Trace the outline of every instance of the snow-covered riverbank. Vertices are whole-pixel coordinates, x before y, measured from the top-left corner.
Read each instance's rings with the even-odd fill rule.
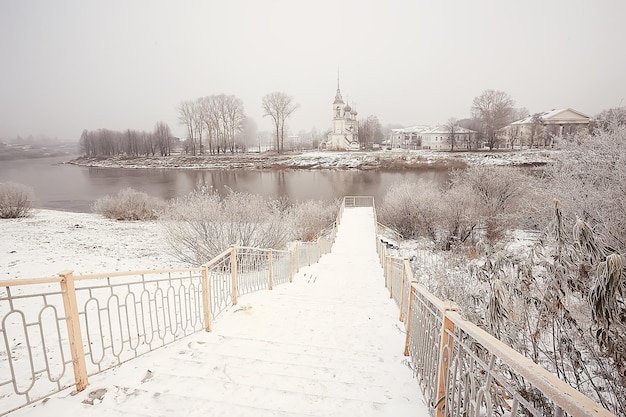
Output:
[[[172,255],[162,226],[154,221],[132,222],[121,222],[108,219],[96,214],[76,213],[48,210],[34,210],[30,217],[18,219],[3,219],[0,223],[2,229],[0,243],[0,280],[54,276],[64,270],[74,270],[75,274],[82,274],[145,269],[163,269],[189,266],[180,262]]]
[[[91,158],[81,157],[71,162],[78,165],[96,167],[137,168],[216,169],[250,169],[254,170],[307,169],[399,170],[433,168],[463,168],[473,165],[497,165],[518,166],[541,165],[553,162],[552,151],[542,150],[510,151],[450,152],[393,150],[389,151],[327,152],[307,152],[282,154],[264,153],[226,154],[199,156],[177,155],[162,157],[132,157],[120,156],[108,158]]]

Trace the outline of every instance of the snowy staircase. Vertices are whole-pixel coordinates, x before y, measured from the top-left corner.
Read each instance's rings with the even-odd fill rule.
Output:
[[[404,343],[403,325],[398,321],[399,311],[384,288],[383,273],[376,254],[373,212],[371,208],[352,208],[345,210],[332,252],[322,257],[318,264],[301,269],[292,283],[240,297],[239,302],[215,322],[211,333],[200,333],[126,363],[115,369],[92,377],[86,391],[73,395],[63,392],[36,406],[49,408],[51,414],[99,416],[423,416],[429,415],[403,353]],[[13,415],[28,415],[29,406]]]

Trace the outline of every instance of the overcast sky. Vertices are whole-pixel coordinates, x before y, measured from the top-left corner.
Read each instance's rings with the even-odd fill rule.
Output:
[[[42,134],[66,140],[77,140],[82,130],[98,128],[152,130],[157,121],[167,122],[177,136],[185,135],[175,110],[181,101],[224,92],[243,99],[246,113],[255,120],[261,130],[270,130],[270,121],[262,118],[261,97],[269,92],[282,91],[293,97],[300,106],[289,121],[290,131],[330,128],[338,69],[343,96],[356,105],[360,117],[375,115],[383,122],[404,125],[445,123],[450,117],[469,118],[472,99],[488,88],[508,92],[519,107],[526,107],[531,113],[558,108],[570,107],[592,116],[604,109],[626,105],[626,0],[473,0],[393,0],[375,1],[353,0],[274,0],[134,1],[0,0],[0,139]]]

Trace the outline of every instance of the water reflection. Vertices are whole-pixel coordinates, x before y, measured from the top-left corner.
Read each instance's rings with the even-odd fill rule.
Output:
[[[313,199],[331,200],[346,195],[372,195],[380,201],[389,187],[396,182],[407,180],[416,181],[423,179],[441,184],[448,180],[448,170],[397,171],[391,172],[363,171],[271,171],[142,169],[89,168],[57,164],[69,159],[69,157],[14,161],[1,161],[0,166],[0,182],[13,181],[28,185],[34,189],[39,207],[71,211],[90,212],[93,202],[102,196],[116,194],[119,190],[128,187],[143,191],[153,196],[167,200],[186,195],[195,189],[202,187],[214,190],[223,195],[232,190],[272,197],[286,196],[292,202]]]

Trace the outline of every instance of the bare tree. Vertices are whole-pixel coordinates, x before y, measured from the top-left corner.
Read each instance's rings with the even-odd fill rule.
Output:
[[[462,119],[457,121],[458,126],[462,127],[469,130],[476,132],[468,134],[468,149],[478,149],[478,145],[484,136],[484,127],[482,121],[476,118],[469,118],[467,119]]]
[[[602,130],[607,130],[614,129],[621,126],[626,126],[626,107],[618,107],[604,110],[595,117],[594,123],[596,127]]]
[[[448,120],[444,126],[448,133],[447,139],[452,151],[454,151],[457,139],[456,136],[459,129],[458,123],[457,119],[453,117]]]
[[[262,107],[264,112],[263,117],[268,116],[272,118],[275,128],[275,133],[276,145],[278,153],[282,153],[284,148],[285,123],[288,117],[298,108],[298,104],[293,101],[293,97],[289,96],[282,92],[274,92],[264,96],[262,100]]]
[[[543,126],[543,120],[540,113],[536,113],[531,116],[530,131],[528,142],[529,148],[532,149],[535,143],[535,139],[542,134]]]
[[[211,154],[229,151],[234,152],[236,147],[236,136],[242,131],[245,118],[244,108],[242,100],[233,95],[219,94],[199,98],[196,102],[197,119],[203,131],[206,135],[206,141],[208,149]]]
[[[514,114],[513,112],[514,100],[505,92],[493,90],[486,90],[479,96],[474,98],[471,110],[474,117],[481,119],[484,125],[487,141],[490,150],[497,146],[498,142],[498,131],[511,122]]]
[[[89,157],[94,157],[97,155],[95,143],[92,132],[84,129],[79,140],[79,147],[82,154]]]
[[[159,121],[156,125],[153,133],[161,156],[165,156],[170,155],[171,151],[171,139],[172,135],[169,127],[166,123]]]
[[[189,141],[189,145],[188,150],[192,155],[196,155],[197,151],[196,140],[197,142],[196,133],[196,117],[197,107],[195,101],[182,101],[177,109],[179,114],[179,123],[185,126],[187,133],[187,140]]]
[[[369,115],[367,118],[363,118],[359,121],[358,128],[358,136],[360,144],[364,147],[369,146],[374,143],[379,142],[383,137],[382,126],[377,116],[373,115]]]

